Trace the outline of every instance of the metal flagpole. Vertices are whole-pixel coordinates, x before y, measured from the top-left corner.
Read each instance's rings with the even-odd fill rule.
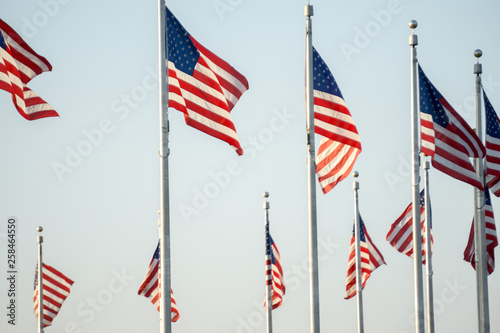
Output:
[[[170,238],[169,199],[168,156],[169,155],[168,140],[168,95],[166,49],[166,9],[165,0],[158,0],[159,48],[159,102],[160,146],[159,154],[160,158],[160,227],[161,231],[160,250],[160,291],[161,295],[160,306],[160,333],[171,333],[171,294],[170,271]]]
[[[267,329],[267,333],[272,333],[272,282],[269,278],[269,275],[272,274],[272,265],[270,255],[271,251],[272,251],[269,239],[269,210],[270,206],[267,200],[269,196],[269,192],[264,192],[265,201],[264,203],[265,217],[266,255],[266,309]]]
[[[364,331],[363,315],[362,286],[362,276],[360,244],[360,234],[361,228],[360,223],[358,201],[358,194],[359,184],[357,180],[359,174],[356,170],[353,174],[354,180],[353,186],[354,192],[354,209],[355,221],[354,225],[355,235],[355,241],[356,277],[357,304],[358,331],[358,333],[363,333]]]
[[[43,322],[43,272],[42,249],[43,237],[41,234],[44,228],[40,226],[36,229],[39,233],[37,237],[38,247],[38,263],[37,267],[38,273],[38,309],[39,313],[38,318],[38,333],[44,333]]]
[[[415,327],[417,333],[424,333],[423,288],[421,251],[420,195],[419,184],[420,179],[419,174],[420,159],[419,152],[419,119],[417,93],[418,81],[417,66],[416,47],[418,43],[417,35],[414,34],[414,29],[418,26],[417,21],[413,20],[408,24],[412,30],[409,40],[409,44],[411,47],[411,93],[412,137],[411,141],[412,147],[412,201],[413,209],[412,213],[413,221],[413,231],[414,277],[415,309]]]
[[[479,333],[490,333],[489,316],[488,291],[486,249],[485,213],[484,209],[485,199],[484,191],[474,188],[474,202],[475,212],[474,216],[475,240],[475,253],[476,269],[477,289],[478,317]],[[476,50],[474,53],[478,63],[474,64],[474,70],[476,86],[476,135],[482,140],[481,94],[481,79],[482,67],[478,60],[482,55],[482,50]],[[483,186],[484,186],[484,175],[483,162],[481,158],[475,158],[474,161],[476,172]]]
[[[427,298],[427,333],[434,333],[434,312],[433,289],[433,280],[432,257],[432,252],[431,227],[432,225],[430,203],[429,176],[430,162],[428,161],[426,156],[424,163],[424,167],[425,199],[425,212],[426,248],[426,276]]]
[[[306,73],[305,78],[306,88],[306,122],[308,158],[307,157],[308,175],[308,199],[309,203],[308,207],[309,227],[309,264],[310,286],[310,323],[311,333],[320,333],[319,312],[319,288],[318,265],[317,232],[317,226],[315,174],[316,169],[315,158],[314,123],[313,100],[313,92],[312,79],[313,75],[312,60],[312,26],[311,17],[313,14],[313,6],[309,4],[305,6],[304,13],[306,17]]]

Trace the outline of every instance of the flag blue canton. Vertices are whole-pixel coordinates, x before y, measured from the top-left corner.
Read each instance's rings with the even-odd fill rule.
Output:
[[[35,273],[34,285],[34,289],[35,291],[38,285],[38,265],[37,265]]]
[[[313,48],[313,85],[314,89],[334,95],[335,95],[343,99],[343,97],[337,84],[331,72],[328,67],[314,47]]]
[[[364,223],[361,217],[362,216],[359,216],[360,230],[360,242],[366,242],[366,239],[364,229]],[[354,238],[355,236],[355,226],[353,226],[353,230],[352,232]]]
[[[420,99],[420,111],[424,113],[429,114],[432,116],[434,122],[445,128],[448,126],[449,120],[444,108],[440,101],[443,97],[439,92],[432,84],[426,76],[420,66],[418,67],[419,73]]]
[[[425,208],[425,189],[422,189],[421,193],[420,191],[420,206],[423,208]],[[429,208],[429,216],[433,217],[432,216],[432,213],[431,204]],[[432,228],[432,217],[430,220],[430,228]]]
[[[194,68],[200,56],[200,53],[191,40],[189,34],[168,8],[166,8],[167,18],[166,17],[167,25],[167,60],[173,62],[177,69],[189,75],[193,75]]]
[[[492,206],[490,196],[489,189],[487,189],[484,191],[485,197],[485,205],[488,206]]]
[[[271,245],[270,238],[269,227],[269,223],[266,223],[265,227],[266,241],[266,255],[270,255],[271,253]]]
[[[158,245],[155,251],[153,256],[153,260],[155,259],[159,260],[160,252],[160,243],[158,243]]]
[[[273,239],[272,238],[269,233],[269,245],[268,250],[271,257],[271,260],[273,265],[276,264],[276,259],[273,252],[271,248],[274,243]]]
[[[2,33],[0,31],[0,47],[6,50],[6,45],[5,40]]]
[[[265,228],[266,230],[266,255],[270,257],[273,265],[274,263],[275,265],[275,258],[274,254],[272,250],[272,244],[274,244],[274,242],[269,232],[269,224],[267,223]]]
[[[483,96],[485,105],[486,115],[486,130],[487,134],[498,139],[500,139],[500,126],[499,121],[497,117],[497,115],[490,102],[483,90]]]

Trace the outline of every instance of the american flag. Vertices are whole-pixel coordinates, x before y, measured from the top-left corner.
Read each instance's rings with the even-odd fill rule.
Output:
[[[484,189],[468,157],[482,158],[485,154],[485,148],[475,133],[456,111],[451,106],[427,78],[419,65],[420,104],[422,147],[422,152],[427,155],[432,157],[432,165],[437,169],[447,174],[452,177],[472,185],[480,189]]]
[[[413,207],[411,202],[408,206],[391,226],[390,230],[386,236],[386,240],[398,251],[412,258],[413,258],[413,217],[412,215]],[[425,247],[426,241],[425,216],[425,192],[423,189],[420,194],[421,233],[422,255],[422,261],[425,265],[425,259],[426,251]],[[431,233],[431,249],[433,245],[433,237]],[[431,231],[432,233],[432,222],[431,224]]]
[[[25,85],[33,78],[43,72],[51,71],[52,67],[48,61],[43,57],[39,55],[8,25],[4,21],[0,19],[0,89],[10,92],[15,106],[19,113],[26,119],[31,120],[47,117],[53,117],[58,116],[57,112],[34,92]]]
[[[484,193],[485,193],[485,220],[486,242],[486,257],[488,274],[491,274],[494,270],[495,266],[494,251],[495,247],[498,246],[498,241],[495,224],[494,216],[489,191],[487,187]],[[476,268],[475,256],[474,223],[474,219],[473,219],[470,233],[467,245],[464,252],[464,260],[470,262],[473,268]]]
[[[347,177],[350,173],[358,156],[361,151],[361,145],[358,133],[353,120],[335,80],[328,67],[313,46],[313,77],[315,132],[322,136],[317,155],[316,171],[321,188],[326,195],[336,184]]]
[[[143,281],[139,289],[138,294],[139,295],[147,297],[156,308],[160,311],[161,298],[160,287],[160,276],[159,272],[160,264],[159,258],[160,252],[159,242],[155,251]],[[172,289],[171,290],[171,321],[176,322],[179,318],[179,313],[174,297]]]
[[[269,233],[269,224],[266,224],[266,255],[265,259],[266,271],[266,286],[271,285],[272,299],[272,309],[275,309],[282,305],[283,297],[285,294],[285,288],[283,274],[283,270],[281,264],[281,257],[277,247]],[[267,300],[265,300],[264,307],[268,306],[267,305]]]
[[[486,124],[486,168],[485,173],[486,179],[486,183],[489,188],[497,197],[500,196],[500,120],[497,115],[484,91],[483,90],[484,104],[485,102]]]
[[[366,282],[374,270],[383,264],[386,264],[382,255],[373,243],[367,232],[367,230],[365,226],[360,216],[359,220],[360,224],[360,241],[361,263],[361,271],[362,289],[364,289]],[[357,292],[356,283],[356,247],[354,230],[354,226],[351,238],[348,265],[345,299],[349,299],[355,296]]]
[[[243,154],[230,112],[240,97],[248,88],[248,83],[245,77],[226,62],[218,57],[195,40],[167,8],[167,46],[169,99],[169,106],[174,108],[184,113],[185,120],[188,125],[226,142],[234,148],[239,155]]]
[[[70,293],[70,288],[74,282],[57,270],[50,266],[42,263],[43,283],[42,281],[43,291],[43,328],[51,325],[53,320],[58,313],[63,303]],[[37,318],[39,317],[39,304],[38,300],[39,290],[38,266],[35,273],[34,288],[34,296],[33,300],[34,304],[34,311]]]

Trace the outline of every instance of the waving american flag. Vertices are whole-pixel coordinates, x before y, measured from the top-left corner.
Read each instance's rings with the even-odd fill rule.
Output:
[[[271,285],[271,295],[272,309],[275,309],[282,305],[283,299],[286,289],[284,284],[283,271],[281,264],[281,257],[277,247],[271,236],[269,232],[269,223],[266,223],[265,229],[266,235],[266,255],[265,259],[266,273],[266,286]],[[264,307],[268,306],[266,300],[264,303]]]
[[[360,224],[360,237],[361,271],[362,290],[364,288],[368,279],[374,270],[385,263],[384,259],[381,253],[373,243],[360,216],[359,220]],[[351,238],[348,265],[345,299],[349,299],[355,296],[357,292],[356,283],[356,247],[354,230],[354,226]]]
[[[391,226],[390,230],[386,236],[386,240],[398,251],[412,258],[413,258],[413,205],[411,202],[407,207]],[[426,245],[425,201],[425,190],[422,190],[420,194],[421,233],[422,255],[422,261],[425,265],[426,251]],[[432,227],[432,223],[430,223],[431,227],[431,250],[433,245]]]
[[[492,205],[491,204],[491,200],[488,188],[486,188],[485,193],[485,203],[484,207],[485,211],[485,221],[486,243],[486,258],[488,274],[490,274],[494,271],[495,265],[494,249],[498,246],[498,241]],[[471,264],[474,269],[476,268],[475,249],[475,234],[474,219],[473,219],[469,237],[468,242],[464,251],[464,260],[471,263]]]
[[[52,322],[59,312],[63,303],[70,294],[70,289],[74,282],[59,271],[50,266],[43,263],[42,266],[42,286],[43,294],[42,292],[43,300],[42,302],[43,306],[43,328],[52,325]],[[34,304],[34,311],[37,318],[39,317],[40,313],[39,294],[40,290],[38,268],[37,266],[34,283],[34,294],[33,298]]]
[[[338,86],[331,72],[328,67],[314,47],[313,48],[313,81],[314,103],[314,117],[315,133],[322,135],[322,137],[317,155],[316,168],[316,172],[321,188],[326,195],[334,186],[349,175],[361,150],[361,145],[359,136],[356,127]]]
[[[168,71],[169,106],[183,112],[186,123],[190,126],[226,142],[234,148],[239,155],[243,154],[230,112],[243,93],[248,89],[248,83],[245,77],[237,71],[233,67],[210,51],[193,38],[170,11],[167,7],[167,49]]]
[[[53,117],[58,116],[57,112],[34,92],[25,85],[36,76],[44,72],[51,71],[52,67],[46,59],[35,52],[7,23],[0,19],[0,89],[10,92],[12,97],[13,102],[17,110],[25,119],[32,120],[47,117]]]
[[[421,122],[422,152],[432,158],[432,165],[437,169],[447,174],[452,177],[472,185],[482,190],[483,187],[470,161],[469,157],[482,158],[485,154],[485,148],[478,137],[465,121],[451,106],[429,80],[419,65],[420,106]]]
[[[142,283],[137,294],[148,298],[155,307],[160,311],[161,296],[160,287],[160,269],[159,271],[160,264],[159,260],[160,252],[160,242],[158,245],[154,253],[154,254]],[[175,299],[171,289],[171,321],[176,322],[179,318],[179,313]]]
[[[486,119],[486,160],[485,167],[486,184],[497,197],[500,196],[500,120],[492,106],[483,89],[483,95],[485,107]]]

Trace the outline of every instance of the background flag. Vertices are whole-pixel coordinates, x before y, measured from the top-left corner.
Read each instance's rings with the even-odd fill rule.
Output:
[[[266,231],[266,256],[265,260],[266,268],[266,285],[271,284],[272,300],[272,309],[275,309],[282,305],[283,297],[285,294],[285,288],[283,276],[283,270],[281,264],[281,257],[277,247],[269,233],[268,226],[267,224]],[[267,306],[266,302],[265,300],[264,307]]]
[[[161,293],[160,295],[159,274],[159,256],[160,252],[159,243],[155,251],[143,281],[139,289],[138,294],[139,295],[147,297],[160,312],[160,301]],[[173,293],[171,288],[171,321],[176,322],[179,318],[179,313],[174,297]]]
[[[361,145],[358,133],[353,120],[335,80],[328,67],[313,46],[313,77],[315,133],[323,136],[321,140],[317,156],[317,166],[316,171],[321,188],[326,195],[337,183],[344,179],[349,175],[358,156],[361,151]]]
[[[360,243],[361,261],[362,283],[362,287],[364,288],[368,279],[373,271],[380,266],[385,263],[383,256],[373,243],[367,232],[367,231],[365,226],[360,216]],[[345,299],[349,299],[356,295],[357,292],[356,287],[356,249],[354,227],[351,239],[350,246],[347,275]]]
[[[52,267],[46,264],[42,264],[43,279],[42,283],[43,287],[43,326],[46,327],[51,325],[53,320],[58,313],[64,301],[70,293],[70,288],[74,282]],[[38,300],[39,290],[38,266],[37,266],[34,283],[34,311],[37,318],[39,317],[39,305]]]
[[[486,179],[486,183],[489,188],[497,197],[500,196],[500,120],[497,115],[483,89],[483,94],[485,106],[486,120],[486,168],[485,173]]]
[[[230,112],[240,97],[248,88],[248,83],[245,77],[223,60],[204,47],[193,38],[167,8],[167,46],[169,101],[169,106],[174,108],[184,113],[185,120],[188,125],[226,142],[234,148],[239,155],[243,154]]]
[[[32,79],[43,72],[51,71],[52,67],[48,61],[43,57],[39,55],[8,25],[4,21],[0,19],[0,89],[10,92],[15,106],[19,113],[26,119],[31,120],[47,117],[53,117],[58,116],[57,112],[48,104],[25,85]]]
[[[432,158],[432,166],[452,177],[465,182],[483,190],[483,187],[468,157],[479,158],[485,157],[485,148],[475,133],[456,111],[451,106],[427,78],[419,65],[420,104],[422,147],[422,152]]]
[[[497,235],[492,205],[488,188],[486,188],[485,193],[485,218],[486,240],[486,248],[487,264],[488,274],[491,274],[493,272],[495,267],[494,250],[498,243]],[[474,229],[474,219],[473,219],[470,233],[467,245],[464,252],[464,260],[470,262],[473,268],[475,269],[475,252]]]
[[[390,230],[386,236],[386,240],[398,251],[412,258],[413,258],[413,231],[412,202],[408,206],[391,226]],[[420,194],[421,231],[422,257],[422,261],[425,265],[425,258],[426,252],[425,248],[426,240],[425,217],[425,192],[423,189]],[[431,250],[433,245],[432,228],[432,222],[431,225]]]

